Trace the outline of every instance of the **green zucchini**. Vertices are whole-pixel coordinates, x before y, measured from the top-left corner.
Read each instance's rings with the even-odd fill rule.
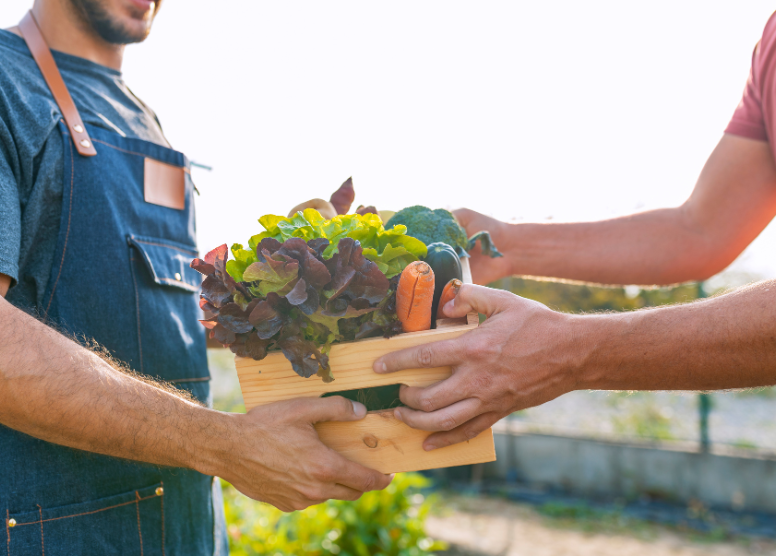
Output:
[[[432,307],[432,317],[436,317],[439,302],[445,285],[452,279],[463,280],[460,259],[454,248],[447,244],[442,242],[436,242],[428,245],[428,253],[424,260],[432,269],[434,273],[435,285],[435,289]]]

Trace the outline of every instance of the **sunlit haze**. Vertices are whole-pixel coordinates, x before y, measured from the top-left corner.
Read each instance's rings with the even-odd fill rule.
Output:
[[[466,206],[507,220],[589,220],[680,203],[689,195],[702,165],[719,139],[739,100],[748,73],[752,50],[775,4],[761,0],[673,1],[441,2],[298,2],[166,0],[148,41],[127,48],[123,75],[130,88],[156,111],[173,146],[214,171],[195,170],[200,250],[223,243],[244,242],[261,228],[255,220],[264,213],[286,213],[294,204],[311,197],[327,197],[351,174],[357,191],[356,202],[393,210],[414,204],[451,208]],[[772,225],[735,264],[732,270],[776,278],[776,226]],[[2,0],[0,26],[9,27],[20,19],[32,0]]]

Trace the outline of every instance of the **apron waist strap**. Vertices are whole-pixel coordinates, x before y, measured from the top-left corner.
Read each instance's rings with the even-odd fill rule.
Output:
[[[50,50],[30,10],[23,18],[19,24],[19,29],[53,96],[61,111],[77,151],[82,156],[96,156],[96,152],[78,111],[56,65]]]

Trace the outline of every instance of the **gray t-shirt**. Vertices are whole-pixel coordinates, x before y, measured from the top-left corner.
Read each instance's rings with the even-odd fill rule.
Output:
[[[41,305],[55,254],[61,211],[63,184],[64,144],[57,125],[62,115],[22,37],[0,29],[0,273],[12,277],[12,285],[6,298],[17,306],[32,309]],[[84,59],[55,51],[53,55],[64,80],[85,123],[111,130],[122,135],[168,146],[156,117],[126,86],[119,72]]]

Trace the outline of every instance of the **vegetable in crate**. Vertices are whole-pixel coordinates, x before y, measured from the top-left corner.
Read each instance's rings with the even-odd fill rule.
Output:
[[[416,332],[430,329],[432,320],[432,307],[434,295],[435,281],[434,272],[428,264],[422,261],[417,261],[407,266],[401,274],[396,291],[396,313],[404,332]]]
[[[355,193],[353,185],[352,177],[350,177],[341,185],[339,189],[332,194],[330,198],[330,202],[338,213],[336,214],[347,214],[355,198]]]
[[[460,258],[452,247],[445,243],[437,242],[428,245],[428,253],[424,260],[431,267],[434,272],[436,282],[435,283],[434,302],[432,308],[432,315],[437,315],[443,289],[447,283],[454,279],[462,280],[463,276]]]
[[[248,250],[238,243],[231,247],[234,260],[228,260],[228,250],[225,244],[208,253],[203,260],[195,259],[190,265],[204,275],[200,305],[211,317],[202,321],[212,337],[240,356],[262,360],[270,349],[280,349],[300,376],[307,377],[317,374],[327,381],[333,380],[327,354],[333,341],[357,339],[380,333],[387,337],[400,332],[401,325],[396,316],[395,291],[398,277],[406,266],[427,254],[426,246],[420,241],[406,235],[406,227],[400,225],[386,230],[377,214],[343,215],[327,220],[312,208],[288,218],[267,214],[259,219],[266,231],[250,238]]]
[[[452,213],[444,209],[433,210],[423,206],[416,205],[399,211],[387,222],[386,226],[403,225],[407,227],[408,234],[428,244],[436,242],[442,242],[452,246],[461,257],[468,256],[467,252],[473,248],[479,239],[483,254],[495,258],[502,256],[493,243],[487,231],[481,231],[467,239],[466,232],[459,224]]]
[[[435,314],[437,319],[444,318],[443,310],[444,306],[455,298],[458,294],[462,285],[461,280],[455,279],[451,279],[444,287],[440,298],[438,302],[438,308]]]

